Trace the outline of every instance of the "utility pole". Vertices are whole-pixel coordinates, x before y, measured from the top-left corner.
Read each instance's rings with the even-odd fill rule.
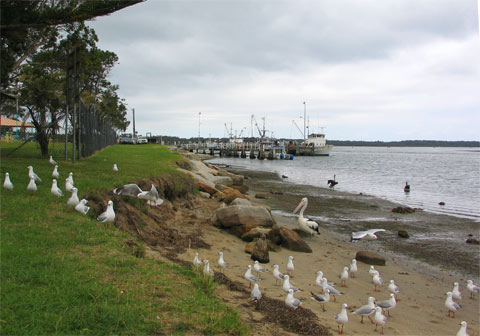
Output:
[[[133,139],[135,142],[136,137],[135,122],[135,109],[132,109],[133,113]]]
[[[304,140],[306,140],[307,136],[306,138],[306,102],[303,102],[304,106],[304,133],[303,131],[304,136]]]

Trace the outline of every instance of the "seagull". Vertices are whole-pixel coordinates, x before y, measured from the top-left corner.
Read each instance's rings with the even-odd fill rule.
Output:
[[[199,254],[197,253],[196,252],[194,258],[193,262],[193,266],[196,267],[202,266],[201,265],[202,263],[199,257]]]
[[[73,182],[72,184],[69,178],[66,178],[65,181],[65,187],[66,191],[70,191],[71,192],[74,187]]]
[[[71,190],[72,194],[70,198],[68,199],[67,204],[68,205],[73,207],[77,207],[76,206],[80,201],[78,197],[78,189],[74,187]]]
[[[387,230],[383,229],[370,229],[370,230],[354,232],[352,232],[351,238],[350,242],[355,242],[365,238],[368,240],[377,240],[378,238],[376,235],[377,232],[384,232]]]
[[[330,291],[329,289],[325,289],[324,294],[320,294],[318,295],[311,292],[311,299],[317,302],[322,304],[322,310],[325,311],[326,311],[324,307],[325,303],[328,303],[330,300]]]
[[[252,266],[250,265],[248,265],[248,268],[244,275],[244,277],[248,282],[249,280],[249,288],[251,288],[252,282],[256,282],[261,280],[260,278],[252,274],[252,270],[251,272]]]
[[[453,301],[452,296],[452,292],[446,292],[447,298],[444,305],[448,310],[448,315],[446,316],[450,317],[450,313],[453,312],[453,314],[452,318],[455,318],[455,312],[459,309],[461,308],[458,304]]]
[[[88,201],[85,199],[83,199],[75,206],[75,210],[85,215],[86,215],[90,208],[86,205]]]
[[[473,283],[473,280],[467,280],[467,288],[470,292],[470,298],[473,299],[474,299],[474,295],[475,293],[479,294],[480,292],[480,287],[479,287]]]
[[[287,274],[291,276],[292,276],[294,270],[294,266],[293,262],[294,258],[293,256],[289,256],[289,260],[287,264]]]
[[[287,292],[291,289],[292,290],[295,292],[300,291],[300,289],[295,287],[296,286],[291,285],[290,281],[289,280],[289,275],[284,275],[284,281],[282,286],[284,291]]]
[[[375,329],[374,330],[376,331],[379,324],[382,326],[382,330],[381,330],[380,334],[384,334],[384,326],[387,320],[387,316],[386,318],[382,313],[382,308],[378,307],[376,307],[375,310],[374,321],[376,325]]]
[[[273,275],[275,278],[276,284],[278,284],[278,280],[283,281],[284,277],[284,275],[279,271],[279,267],[276,263],[274,266],[273,264],[274,269],[273,271]]]
[[[217,263],[218,266],[221,270],[223,274],[224,269],[226,268],[227,264],[224,260],[223,256],[223,252],[219,252],[219,257]]]
[[[375,288],[374,286],[374,291],[377,291],[377,286],[382,286],[383,284],[383,280],[378,273],[378,271],[376,275],[375,273],[372,280],[373,281]]]
[[[406,193],[410,192],[410,185],[408,183],[407,181],[404,187],[404,192]]]
[[[318,223],[315,222],[303,217],[304,210],[305,210],[308,204],[308,198],[304,197],[300,202],[296,208],[293,213],[295,214],[300,209],[301,209],[297,219],[300,229],[313,237],[315,233],[320,235],[319,230],[319,228]]]
[[[400,292],[399,288],[394,282],[394,280],[390,280],[390,285],[389,283],[388,289],[391,293],[395,294],[396,301],[399,301],[398,298],[397,294]]]
[[[321,279],[321,283],[322,291],[325,292],[328,288],[330,295],[332,295],[334,299],[334,301],[336,301],[336,297],[337,295],[340,296],[344,294],[344,293],[339,291],[331,285],[328,283],[328,279],[327,278],[323,278]]]
[[[457,333],[456,336],[470,336],[467,333],[467,322],[465,321],[463,321],[460,323],[461,327]]]
[[[27,190],[30,191],[35,191],[36,193],[37,189],[37,186],[36,186],[34,178],[32,178],[34,177],[30,178],[30,181],[27,187]]]
[[[114,172],[118,172],[119,169],[118,168],[116,163],[114,163],[113,166],[113,170]]]
[[[152,184],[150,191],[143,191],[135,196],[138,198],[147,200],[147,204],[148,204],[150,208],[161,205],[164,201],[160,198],[157,190],[155,186]]]
[[[10,182],[9,174],[7,171],[5,174],[5,179],[3,185],[4,188],[8,190],[13,190],[14,187],[11,181]]]
[[[26,167],[29,169],[28,175],[31,180],[32,178],[36,181],[34,182],[42,182],[42,181],[38,176],[33,170],[33,167],[31,166]]]
[[[62,197],[63,196],[63,192],[61,190],[57,185],[57,180],[55,179],[52,180],[51,193],[54,195],[58,197]]]
[[[254,269],[257,273],[260,279],[261,277],[260,273],[265,273],[269,272],[266,268],[262,267],[259,263],[258,260],[256,260],[253,267]]]
[[[262,295],[259,289],[259,285],[256,283],[255,283],[251,292],[251,299],[256,303],[261,299]]]
[[[294,297],[294,290],[292,289],[291,288],[288,292],[286,300],[285,299],[285,304],[289,307],[294,309],[295,311],[302,303],[302,302]]]
[[[344,324],[348,323],[348,317],[347,310],[348,306],[345,302],[342,306],[341,312],[335,315],[335,317],[334,317],[337,323],[338,332],[339,334],[343,334],[343,330]],[[342,326],[341,331],[340,329],[340,325]]]
[[[352,278],[356,277],[355,275],[358,270],[357,266],[357,262],[356,259],[352,259],[352,262],[349,269],[350,275]]]
[[[55,165],[54,169],[52,173],[52,177],[56,179],[58,179],[59,178],[58,165]]]
[[[68,178],[70,182],[72,185],[72,186],[74,185],[73,174],[72,172],[69,172],[69,174]]]
[[[339,277],[340,278],[342,287],[346,287],[346,281],[348,280],[349,274],[349,269],[346,265],[343,269],[343,270]]]
[[[318,271],[316,272],[317,276],[315,281],[318,286],[322,287],[322,280],[324,279],[322,271]],[[336,284],[333,282],[328,282],[326,283],[330,286],[334,286]]]
[[[53,165],[57,165],[57,163],[50,154],[49,163]]]
[[[204,263],[203,274],[203,275],[207,277],[208,276],[213,276],[214,274],[213,270],[210,269],[209,262],[208,260],[204,260],[203,263]]]
[[[135,197],[139,194],[143,192],[143,190],[136,184],[128,184],[121,187],[117,188],[113,190],[113,193],[117,195],[127,196],[131,196]]]
[[[330,188],[335,188],[333,187],[339,183],[335,180],[336,176],[335,174],[333,180],[329,179],[327,182],[327,184],[328,184]]]
[[[369,318],[372,324],[374,323],[370,316],[374,311],[375,313],[375,299],[374,297],[370,297],[369,296],[367,305],[365,305],[352,312],[352,314],[361,315],[361,323],[363,323],[363,317],[366,316]]]
[[[390,316],[390,310],[395,308],[396,306],[395,294],[391,293],[390,295],[390,299],[378,302],[375,303],[375,305],[381,308],[386,311],[387,311],[389,318]]]
[[[379,275],[379,272],[376,270],[375,269],[373,265],[371,265],[369,269],[369,273],[371,277],[372,275],[372,279],[375,274]]]
[[[462,298],[461,292],[459,290],[459,286],[458,282],[455,282],[454,285],[452,292],[452,298],[456,300],[461,300]]]
[[[106,211],[101,214],[97,217],[97,220],[104,223],[111,222],[113,222],[115,218],[115,213],[113,207],[113,202],[110,200],[109,199]]]

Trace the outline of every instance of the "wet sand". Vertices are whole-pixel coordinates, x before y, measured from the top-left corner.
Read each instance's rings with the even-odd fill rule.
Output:
[[[312,247],[313,253],[293,252],[283,248],[278,252],[270,252],[270,263],[265,265],[270,271],[259,283],[261,291],[268,296],[283,301],[286,295],[280,286],[276,286],[271,272],[274,264],[279,264],[281,272],[285,272],[289,254],[295,257],[295,270],[292,283],[303,290],[294,296],[303,301],[304,307],[312,310],[318,317],[320,323],[330,328],[335,335],[337,326],[333,317],[339,312],[343,303],[347,303],[352,310],[366,304],[368,296],[373,296],[379,301],[389,299],[388,281],[393,278],[400,289],[399,302],[385,325],[385,335],[456,335],[461,321],[467,321],[469,335],[479,335],[480,298],[470,299],[466,286],[467,277],[452,267],[446,270],[441,267],[433,267],[419,260],[398,253],[395,243],[391,249],[385,249],[386,237],[391,241],[401,239],[396,237],[397,228],[408,229],[412,219],[428,222],[437,216],[419,211],[412,215],[391,214],[392,203],[363,195],[351,195],[325,189],[325,195],[318,203],[312,200],[305,214],[310,214],[309,210],[316,209],[322,213],[322,217],[365,218],[389,217],[390,221],[358,221],[350,220],[348,230],[334,232],[321,224],[321,235],[314,238],[306,238],[307,243]],[[348,266],[358,250],[368,250],[378,252],[386,257],[386,266],[376,266],[386,284],[376,293],[368,273],[369,265],[358,262],[358,277],[348,279],[346,288],[336,286],[346,294],[327,304],[325,313],[319,304],[310,299],[309,291],[320,292],[315,282],[315,272],[321,269],[330,281],[339,282],[338,276],[344,266]],[[276,179],[256,172],[239,172],[251,176],[246,181],[250,188],[248,195],[253,202],[266,204],[270,206],[277,225],[296,228],[296,217],[284,215],[293,210],[308,189],[288,185],[280,190]],[[242,277],[248,265],[253,263],[249,255],[244,252],[245,242],[206,222],[200,225],[206,242],[211,245],[210,249],[189,249],[179,257],[190,262],[197,251],[203,259],[209,259],[215,266],[219,251],[224,251],[225,259],[228,264],[225,274],[232,280],[248,284]],[[233,293],[222,286],[218,286],[216,293],[228,303],[237,307],[251,324],[253,335],[290,334],[270,324],[262,323],[260,314],[254,310],[247,297]],[[381,225],[396,223],[395,230],[389,227],[392,232],[381,235],[380,241],[362,241],[350,244],[346,232]],[[446,292],[452,290],[454,282],[459,282],[463,298],[459,303],[463,306],[456,314],[455,319],[446,317],[447,311],[444,305]],[[345,327],[345,335],[376,335],[375,326],[366,319],[362,325],[358,316],[349,314],[349,322]],[[261,201],[253,196],[260,191],[271,197]],[[273,187],[284,194],[269,194]],[[405,249],[407,253],[410,247],[398,247]],[[404,244],[402,239],[397,245]],[[404,216],[410,216],[406,222]]]

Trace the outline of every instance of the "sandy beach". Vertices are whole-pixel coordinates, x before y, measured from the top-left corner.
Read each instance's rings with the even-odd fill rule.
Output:
[[[456,335],[462,321],[468,321],[468,334],[479,335],[480,297],[470,300],[465,281],[471,278],[461,272],[456,272],[454,267],[447,269],[432,266],[422,261],[395,252],[395,248],[387,252],[382,245],[382,237],[377,241],[363,241],[353,244],[341,234],[333,233],[321,226],[321,236],[306,239],[314,253],[293,252],[283,248],[278,252],[270,252],[270,263],[263,265],[271,271],[264,275],[259,284],[262,294],[283,302],[286,296],[281,287],[275,285],[275,280],[271,274],[274,264],[279,264],[281,272],[286,272],[286,264],[290,255],[295,257],[295,269],[291,283],[303,290],[294,296],[303,301],[303,307],[313,311],[318,318],[318,323],[331,329],[332,334],[336,334],[337,325],[333,316],[340,312],[342,303],[347,303],[350,311],[366,304],[369,296],[374,296],[378,302],[389,298],[387,284],[392,278],[400,288],[399,301],[385,325],[385,335]],[[244,250],[246,243],[240,239],[212,225],[212,219],[216,207],[220,206],[219,201],[199,199],[196,206],[203,209],[193,227],[202,231],[204,240],[212,246],[208,249],[189,249],[178,258],[191,262],[197,251],[202,259],[209,259],[215,266],[219,251],[223,251],[228,267],[224,274],[233,281],[238,281],[248,288],[248,283],[243,277],[248,265],[254,263]],[[255,194],[268,191],[271,187],[264,176],[252,173],[245,183],[251,188],[247,195],[253,203],[260,203],[270,206],[277,225],[295,228],[297,225],[295,216],[285,216],[284,207],[288,203],[287,211],[293,211],[301,197],[290,188],[290,193],[270,194],[268,199],[256,199]],[[226,286],[220,285],[215,292],[227,302],[240,310],[252,327],[252,335],[291,334],[277,325],[264,322],[261,313],[256,312],[247,295],[229,290]],[[358,250],[366,250],[381,253],[386,259],[386,266],[375,266],[385,283],[379,291],[375,291],[368,271],[370,266],[359,262],[357,277],[348,279],[346,287],[340,287],[338,277],[344,266],[348,266]],[[331,200],[343,199],[342,211],[346,213],[364,213],[372,215],[372,211],[391,211],[390,205],[381,200],[365,197],[365,202],[360,205],[348,195],[340,193],[331,194]],[[326,311],[322,311],[321,305],[310,299],[310,291],[319,294],[321,289],[315,284],[316,273],[320,269],[330,281],[337,281],[337,288],[345,293],[325,305]],[[376,335],[375,326],[367,319],[360,324],[360,317],[349,313],[349,321],[344,330],[346,335]],[[459,283],[463,299],[457,301],[462,307],[453,318],[447,317],[447,310],[444,306],[447,292],[452,290],[454,281]],[[436,215],[419,212],[414,215],[433,219]],[[479,277],[473,279],[477,282]]]

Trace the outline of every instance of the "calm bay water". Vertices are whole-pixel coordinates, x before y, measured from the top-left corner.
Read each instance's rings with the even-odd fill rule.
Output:
[[[274,172],[287,176],[290,183],[310,185],[327,188],[327,179],[332,179],[335,173],[338,184],[334,189],[354,193],[363,193],[396,202],[404,205],[423,209],[431,212],[472,219],[480,223],[480,150],[476,148],[466,148],[358,147],[334,147],[329,157],[297,157],[293,160],[266,160],[231,158],[215,158],[211,162],[239,166],[247,169]],[[404,193],[403,188],[407,180],[411,187],[411,193]],[[445,202],[445,206],[440,206],[438,202]]]

